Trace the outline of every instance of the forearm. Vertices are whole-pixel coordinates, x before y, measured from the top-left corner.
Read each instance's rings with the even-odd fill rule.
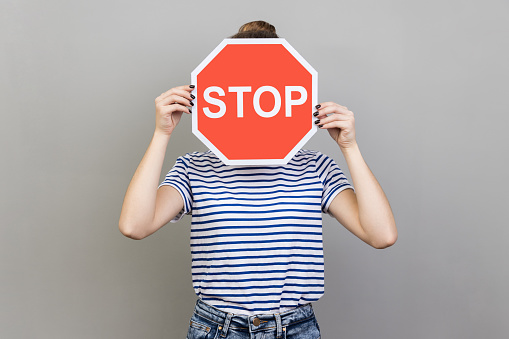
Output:
[[[341,149],[352,177],[352,182],[355,189],[359,214],[359,220],[363,230],[373,246],[380,248],[386,247],[391,245],[397,240],[397,231],[393,214],[387,198],[380,185],[364,160],[356,142],[352,147]]]
[[[126,236],[135,237],[143,231],[139,228],[152,224],[155,213],[157,189],[168,143],[171,135],[166,135],[155,132],[149,146],[134,175],[128,187],[124,200],[120,217],[119,224],[120,231]]]

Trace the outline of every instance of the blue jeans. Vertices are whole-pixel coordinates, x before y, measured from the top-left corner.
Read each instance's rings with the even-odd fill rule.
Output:
[[[189,329],[187,335],[187,339],[277,339],[320,339],[320,330],[311,303],[296,308],[282,313],[270,314],[259,314],[251,316],[228,313],[222,311],[198,299],[190,323]]]

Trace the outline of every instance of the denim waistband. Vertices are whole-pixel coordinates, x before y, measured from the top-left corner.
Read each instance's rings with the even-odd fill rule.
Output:
[[[220,325],[220,329],[224,338],[229,328],[254,332],[261,330],[273,329],[277,329],[277,338],[281,337],[285,327],[295,323],[307,320],[315,316],[311,303],[306,304],[285,312],[272,314],[268,313],[255,314],[250,316],[238,314],[228,313],[221,310],[198,299],[195,308],[194,312],[199,315],[207,319]]]

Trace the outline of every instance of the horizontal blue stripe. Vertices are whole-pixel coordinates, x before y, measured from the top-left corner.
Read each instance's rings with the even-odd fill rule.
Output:
[[[210,301],[219,301],[233,303],[233,302],[246,305],[253,304],[267,304],[265,305],[275,304],[279,305],[280,301],[301,301],[299,300],[308,301],[316,301],[319,297],[310,298],[306,298],[302,297],[301,298],[295,297],[280,297],[280,300],[270,300],[272,299],[264,300],[260,300],[250,301],[246,299],[240,300],[224,300],[226,298],[257,297],[280,296],[280,294],[269,293],[265,293],[261,294],[259,293],[240,295],[218,294],[207,294],[203,292],[199,294],[202,296],[201,299],[210,303]],[[321,291],[312,291],[314,292],[309,294],[321,295],[325,292]],[[222,309],[226,306],[216,306]]]
[[[279,304],[280,300],[256,300],[252,301],[246,299],[242,300],[236,301],[243,304],[244,305],[267,304],[265,305],[275,304]],[[220,301],[226,301],[223,299],[211,297],[202,297],[202,300],[211,303],[209,302],[213,300]],[[300,300],[300,298],[285,298],[286,301],[296,301]],[[227,295],[218,295],[219,297],[228,298],[228,297],[232,298],[231,296]],[[201,295],[207,295],[205,294],[201,293],[203,294]]]
[[[217,201],[230,200],[234,199],[236,201],[263,201],[279,199],[318,199],[316,198],[321,199],[322,195],[322,191],[320,191],[319,194],[313,195],[285,196],[268,197],[258,198],[246,198],[234,197],[212,198],[194,199],[195,203],[200,203],[208,201]]]
[[[263,189],[286,188],[296,188],[310,186],[317,186],[317,183],[301,184],[290,185],[282,184],[278,184],[265,186],[259,185],[264,181],[252,182],[257,185],[247,186],[227,186],[223,185],[219,186],[201,185],[193,185],[193,190],[203,189],[212,190],[223,190],[246,189],[254,189],[259,190]],[[298,190],[301,191],[323,191],[322,187],[317,187],[315,188],[307,188],[304,190]],[[257,192],[257,194],[265,194],[272,193],[275,191],[269,190],[265,192]],[[207,192],[210,194],[216,194],[213,192]],[[296,190],[292,190],[293,193]]]
[[[322,246],[316,247],[308,247],[294,246],[290,246],[288,247],[271,247],[270,249],[264,248],[246,248],[232,249],[206,250],[202,250],[198,251],[194,250],[191,250],[191,254],[208,254],[213,253],[234,252],[238,252],[259,251],[263,251],[272,250],[270,251],[279,250],[298,249],[305,250],[309,250],[318,251],[320,254],[323,250]]]
[[[215,156],[208,158],[204,155],[202,155],[200,160],[198,157],[193,157],[192,165],[203,167],[204,166],[208,166],[212,167],[216,165],[219,167],[227,167]],[[273,169],[275,170],[280,169],[284,169],[287,167],[278,165],[260,166],[251,166],[234,165],[230,166],[226,166],[234,170],[239,169],[256,170],[260,169],[265,170],[269,170]],[[290,160],[287,165],[299,165],[307,163],[315,160],[305,155],[296,154],[293,159]]]
[[[243,290],[258,289],[279,288],[290,287],[288,286],[295,287],[302,287],[306,288],[315,287],[319,287],[323,288],[325,284],[304,284],[290,283],[286,283],[281,285],[270,285],[248,286],[212,286],[204,288],[205,287],[199,287],[203,290]],[[295,291],[295,293],[302,293],[302,291]],[[307,291],[304,293],[308,293],[312,291]],[[286,291],[287,293],[291,293],[290,291]],[[200,286],[196,286],[196,288]]]
[[[193,236],[189,239],[208,239],[212,238],[231,237],[249,237],[261,236],[284,235],[322,235],[322,232],[302,232],[292,231],[288,231],[286,232],[276,232],[258,233],[260,232],[254,233],[233,233],[225,234],[215,234],[199,236]]]
[[[241,194],[252,195],[259,195],[281,193],[286,193],[309,192],[323,192],[322,188],[297,189],[293,190],[277,190],[261,192],[230,192],[231,188],[224,188],[225,191],[216,193],[217,192],[195,192],[193,191],[194,196],[203,195],[207,195],[205,194],[212,195],[231,194],[233,193],[241,195]],[[209,189],[210,188],[202,186],[204,187],[201,188],[205,188]]]
[[[198,151],[186,153],[185,155],[178,158],[176,162],[184,162],[187,166],[190,166],[186,163],[192,159],[193,164],[198,163],[208,162],[214,164],[218,164],[223,165],[222,161],[210,150],[203,152]],[[289,162],[289,164],[293,163],[297,163],[314,158],[318,154],[322,154],[316,151],[310,150],[306,150],[300,149]],[[273,165],[266,166],[263,168],[277,168]],[[227,167],[237,168],[242,167],[237,165]],[[249,167],[255,167],[253,166],[246,166]]]
[[[243,307],[235,306],[229,306],[219,305],[213,304],[209,302],[209,304],[211,304],[217,308],[219,308],[225,311],[230,311],[235,310],[247,312],[269,312],[273,310],[273,308],[260,308],[248,309]],[[236,313],[238,312],[234,312],[232,313]]]
[[[221,219],[203,220],[194,220],[197,218],[193,216],[192,225],[199,225],[211,223],[222,222],[259,222],[279,220],[309,220],[322,221],[321,214],[320,217],[313,217],[291,216],[285,216],[265,218],[225,218]]]
[[[231,241],[219,242],[207,243],[195,244],[191,244],[191,247],[214,246],[217,245],[222,245],[245,244],[260,244],[264,243],[285,242],[305,242],[318,243],[322,243],[322,240],[308,239],[270,239],[272,240],[268,240],[240,241]],[[267,250],[269,249],[264,249]]]
[[[243,256],[223,257],[217,258],[213,257],[201,258],[193,258],[191,262],[206,261],[212,261],[229,260],[252,259],[257,259],[257,260],[273,258],[290,258],[294,257],[317,258],[323,258],[323,255],[304,254],[294,253],[289,254],[273,255],[251,256]]]
[[[311,165],[313,165],[309,163],[313,160],[310,160],[305,163],[300,164],[294,163],[288,163],[288,165],[283,167],[284,166],[263,167],[251,166],[232,168],[218,170],[224,166],[223,164],[215,165],[208,164],[202,167],[192,166],[187,169],[189,174],[193,174],[201,176],[202,173],[209,173],[213,172],[222,174],[225,173],[229,173],[237,171],[242,172],[255,171],[259,171],[255,173],[287,173],[292,172],[301,173],[307,169]]]
[[[230,298],[241,297],[246,298],[250,296],[258,297],[275,296],[274,294],[264,294],[242,295],[233,295],[233,296],[226,294],[217,294],[219,295],[212,294],[210,298],[206,296],[210,294],[202,293],[202,300],[210,303],[211,301],[234,302],[232,301],[226,301],[225,298]],[[264,305],[275,304],[279,304],[280,300],[274,300],[270,299],[266,300],[259,300],[251,301],[246,299],[236,300],[235,302],[245,305],[263,304]]]
[[[205,298],[212,299],[215,297],[239,298],[255,297],[259,297],[282,296],[281,293],[270,292],[264,293],[254,293],[230,294],[216,293],[210,294],[212,293],[207,293],[202,290],[200,295],[209,296]],[[283,295],[294,294],[301,294],[303,291],[283,291]],[[268,304],[275,303],[271,300],[258,300],[255,302]],[[293,300],[297,301],[301,298],[289,297],[282,297],[281,300]],[[319,291],[309,291],[309,294],[322,294],[323,290]],[[222,299],[216,299],[218,300],[225,301]],[[279,303],[279,299],[278,301],[274,302]],[[305,293],[308,294],[308,292]]]
[[[226,166],[221,163],[211,163],[206,161],[194,160],[192,165],[188,166],[188,170],[194,170],[198,172],[210,173],[212,171],[220,173],[227,173],[237,171],[242,172],[246,171],[257,172],[281,172],[294,170],[297,171],[301,171],[305,168],[309,167],[310,163],[314,160],[310,159],[303,159],[303,162],[290,162],[285,166]],[[206,163],[204,164],[195,164],[198,162]]]
[[[230,307],[238,307],[235,305],[250,305],[257,304],[269,306],[269,305],[274,304],[278,308],[282,301],[297,301],[299,306],[301,298],[306,304],[311,300],[318,300],[322,294],[323,296],[324,290],[320,291],[313,291],[312,295],[309,295],[309,298],[302,298],[286,296],[287,297],[280,296],[279,300],[268,299],[264,300],[259,300],[263,297],[271,297],[278,296],[271,293],[265,294],[248,294],[244,295],[214,294],[210,294],[201,292],[198,294],[200,298],[213,306],[217,307],[223,310]],[[228,305],[216,305],[211,301],[219,301]],[[255,297],[255,301],[248,300],[249,297]],[[289,307],[296,307],[295,303],[294,305]],[[287,295],[285,291],[283,295]],[[295,294],[303,294],[301,292]],[[243,298],[241,299],[234,299],[236,298]]]
[[[276,277],[268,278],[270,277],[262,278],[237,279],[193,279],[192,282],[195,283],[213,283],[218,282],[222,283],[227,282],[243,282],[266,281],[274,281],[290,279],[301,280],[324,280],[324,277],[311,277],[291,276],[287,276],[283,277]]]
[[[314,302],[318,300],[320,298],[310,298],[302,297],[300,298],[304,301],[310,302]],[[323,290],[322,293],[323,295]]]
[[[297,178],[312,178],[311,175],[316,178],[318,178],[315,170],[306,170],[302,172],[302,170],[297,173],[281,173],[280,171],[272,172],[266,172],[244,173],[238,173],[226,175],[223,176],[218,173],[207,175],[202,173],[198,174],[193,173],[189,171],[190,179],[191,181],[200,180],[192,176],[193,174],[201,178],[221,180],[225,179],[241,177],[251,177],[255,176],[260,177],[268,177],[279,176],[283,180],[290,180],[284,177]],[[203,173],[209,173],[212,171],[206,171]],[[207,182],[206,180],[203,181]]]
[[[233,209],[232,210],[220,211],[216,211],[199,214],[193,213],[193,217],[199,218],[212,215],[225,214],[265,214],[286,213],[290,212],[307,213],[312,213],[310,214],[316,213],[321,215],[321,210],[315,210],[293,209],[283,209],[261,210],[254,210],[249,211],[244,209],[241,210]]]
[[[225,177],[213,176],[209,176],[215,180],[208,181],[195,178],[190,178],[190,181],[194,184],[196,182],[207,184],[214,184],[219,182],[226,184],[249,183],[271,182],[275,182],[279,181],[303,184],[307,184],[308,185],[313,184],[317,184],[321,185],[321,183],[318,179],[318,177],[314,178],[303,174],[309,174],[314,172],[309,171],[297,176],[295,174],[292,179],[288,178],[281,177],[281,173],[273,173],[274,176],[279,176],[278,178],[268,179],[259,178],[257,179],[241,179],[229,181],[224,181]],[[234,178],[238,177],[238,175],[231,175],[226,178]],[[261,176],[264,174],[248,174],[251,176]],[[306,180],[309,180],[309,182],[302,182]],[[204,177],[201,174],[200,177]]]
[[[323,265],[323,262],[307,262],[291,261],[286,262],[269,262],[247,263],[238,264],[206,265],[192,265],[192,269],[197,269],[206,268],[210,269],[217,268],[227,268],[246,267],[251,266],[255,267],[266,266],[289,265],[293,264],[296,265],[300,265],[319,266]]]
[[[324,269],[318,270],[307,269],[303,269],[289,268],[290,269],[282,270],[274,270],[254,271],[232,272],[228,272],[227,275],[233,275],[254,274],[261,274],[282,273],[295,272],[316,273],[324,273]],[[218,272],[207,272],[201,273],[197,272],[193,272],[193,276],[194,274],[201,275],[223,275],[226,273]]]
[[[290,227],[307,229],[308,228],[315,228],[319,229],[322,228],[322,224],[303,224],[288,223],[284,224],[275,224],[253,225],[237,225],[219,226],[204,228],[192,228],[190,232],[202,232],[218,230],[227,229],[256,229],[256,230],[268,228]]]
[[[191,155],[199,155],[201,159],[200,159],[196,157],[192,158],[196,161],[202,161],[207,160],[216,163],[222,163],[216,155],[210,150],[209,150],[205,152],[194,151],[196,152],[187,153],[186,156]],[[316,153],[316,151],[304,150],[299,150],[290,161],[290,162],[294,162],[299,160],[297,159],[308,159],[310,154]],[[240,166],[238,165],[231,165],[234,166]]]
[[[236,310],[232,313],[238,313],[237,311],[241,311],[253,313],[274,313],[278,312],[280,307],[283,308],[291,308],[298,307],[303,305],[305,304],[292,305],[294,304],[281,304],[274,308],[263,308],[259,307],[250,309],[242,307],[229,305],[228,306],[221,304],[222,305],[217,304],[213,304],[211,305],[226,311],[231,311]],[[199,293],[197,297],[200,297]]]
[[[314,206],[319,207],[321,203],[305,202],[274,202],[276,203],[262,204],[238,204],[240,203],[232,204],[215,204],[204,206],[198,206],[194,207],[193,211],[204,209],[221,207],[219,208],[230,207],[256,207],[256,208],[273,206],[284,205],[297,205],[302,206],[300,205],[309,206]]]

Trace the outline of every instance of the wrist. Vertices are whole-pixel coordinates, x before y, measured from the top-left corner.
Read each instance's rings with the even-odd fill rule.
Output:
[[[171,133],[165,133],[160,131],[156,129],[154,132],[153,137],[152,139],[156,141],[164,141],[168,142],[171,136]]]
[[[339,146],[342,152],[345,156],[349,154],[358,152],[360,151],[357,143],[355,142],[347,146]]]

